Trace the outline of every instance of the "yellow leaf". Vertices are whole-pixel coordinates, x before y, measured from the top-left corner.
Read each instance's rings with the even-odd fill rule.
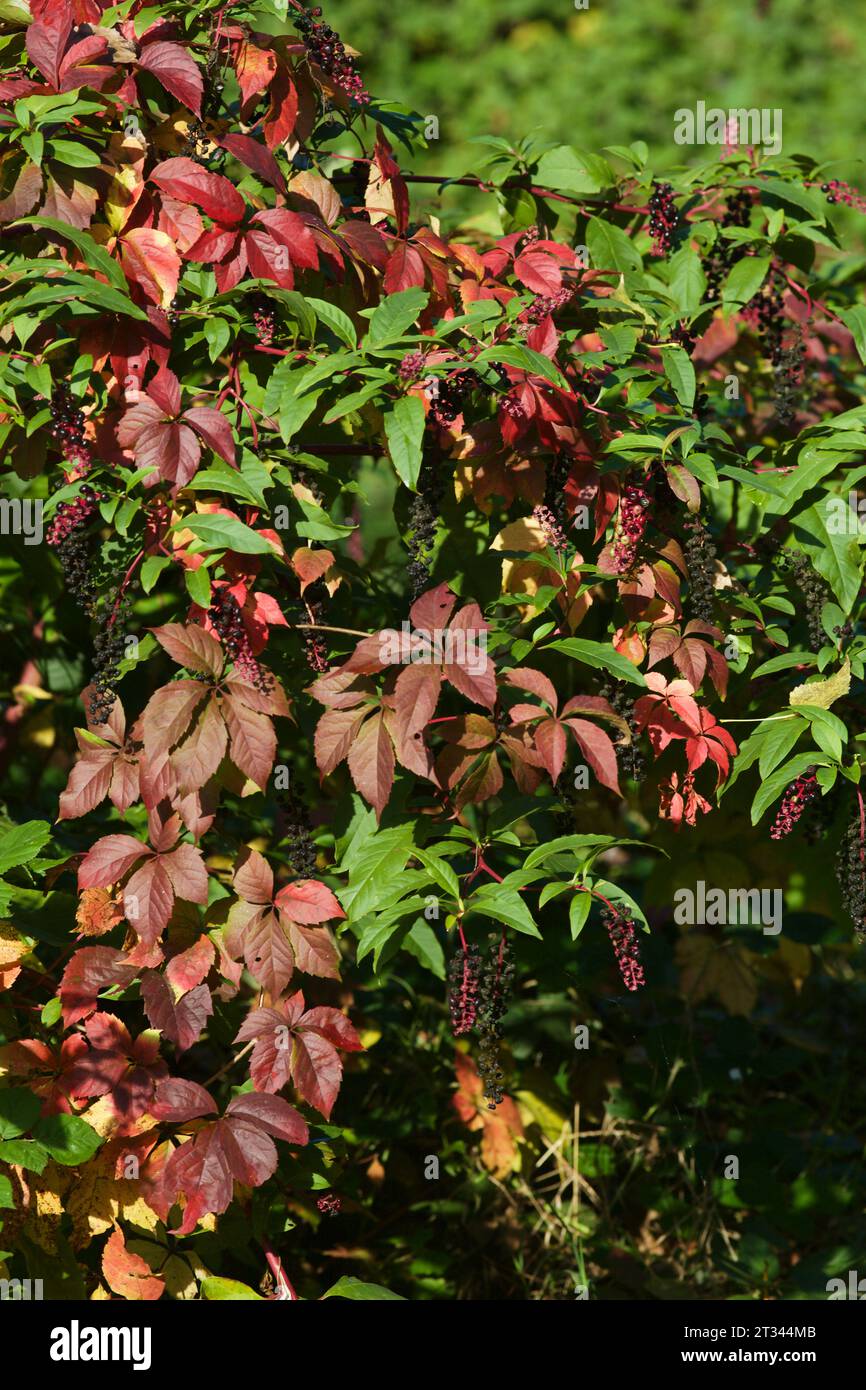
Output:
[[[834,675],[823,681],[807,682],[796,687],[790,692],[789,701],[790,706],[810,706],[829,709],[832,704],[850,691],[851,679],[851,666],[847,656],[843,665]]]
[[[680,985],[682,992],[691,1003],[696,1003],[710,995],[716,996],[729,1014],[746,1016],[751,1013],[757,1000],[757,985],[753,972],[739,948],[730,940],[719,941],[707,934],[696,932],[681,936],[676,948],[675,958],[680,971]]]

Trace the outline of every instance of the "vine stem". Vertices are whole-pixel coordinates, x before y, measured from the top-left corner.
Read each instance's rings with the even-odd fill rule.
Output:
[[[363,638],[376,635],[374,632],[368,632],[352,629],[315,623],[293,623],[292,627],[299,630],[306,630],[323,631],[355,636]]]
[[[265,1255],[268,1266],[274,1278],[278,1288],[285,1288],[288,1292],[288,1298],[284,1301],[299,1301],[299,1296],[284,1270],[281,1259],[266,1236],[260,1237],[260,1243]]]
[[[253,1039],[238,1053],[231,1058],[218,1070],[206,1080],[203,1084],[205,1088],[209,1087],[214,1081],[218,1079],[224,1074],[248,1053],[251,1051],[255,1044],[255,1039]]]

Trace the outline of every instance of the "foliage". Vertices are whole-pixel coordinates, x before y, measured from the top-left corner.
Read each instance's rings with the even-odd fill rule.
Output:
[[[152,1298],[570,1296],[574,1285],[651,1296],[814,1293],[856,1242],[855,1085],[837,1085],[826,1125],[815,1123],[826,1057],[845,1047],[863,988],[855,941],[866,925],[859,695],[866,661],[857,494],[865,436],[863,268],[813,159],[735,149],[714,163],[656,171],[640,141],[604,151],[491,138],[466,185],[500,227],[418,221],[410,204],[418,123],[366,95],[350,50],[270,0],[239,6],[19,2],[2,10],[0,434],[8,541],[0,573],[9,667],[0,749],[9,791],[0,850],[0,1183],[5,1268],[45,1278],[54,1297]],[[719,891],[787,888],[783,934],[725,914],[678,919],[675,894],[705,881]],[[798,838],[841,841],[839,922],[828,917],[829,861]],[[35,567],[26,522],[37,502],[52,560]],[[354,1237],[326,1252],[317,1228],[341,1210]],[[742,1180],[723,1179],[721,1160],[741,1156]],[[800,1093],[782,1101],[776,1088],[795,1073]]]

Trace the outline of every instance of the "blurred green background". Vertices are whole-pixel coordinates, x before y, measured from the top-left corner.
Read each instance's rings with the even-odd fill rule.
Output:
[[[845,161],[833,174],[859,182],[866,125],[862,86],[866,64],[866,4],[861,0],[842,5],[833,0],[589,0],[589,9],[576,10],[573,0],[458,0],[410,5],[383,4],[381,0],[331,0],[325,16],[362,55],[361,67],[370,89],[378,99],[403,102],[423,114],[439,117],[439,140],[416,168],[453,174],[469,169],[478,152],[467,140],[488,133],[516,140],[528,134],[592,148],[644,138],[658,159],[682,160],[682,150],[673,144],[674,110],[704,100],[712,107],[782,107],[786,155],[805,149],[821,160]],[[701,149],[686,152],[700,160]]]

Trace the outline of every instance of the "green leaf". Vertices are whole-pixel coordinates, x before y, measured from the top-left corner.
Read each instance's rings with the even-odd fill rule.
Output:
[[[187,567],[184,571],[185,585],[190,596],[195,604],[204,609],[209,609],[211,605],[211,584],[208,570],[205,564],[194,570]]]
[[[588,891],[575,891],[569,906],[569,918],[572,941],[577,939],[587,920],[591,909],[592,899]]]
[[[270,541],[253,530],[237,518],[215,514],[190,516],[184,517],[178,526],[189,529],[206,544],[208,550],[231,550],[243,554],[274,554],[274,548]]]
[[[407,395],[397,400],[393,408],[384,414],[384,425],[390,456],[397,474],[406,486],[415,492],[422,461],[422,444],[425,426],[425,413],[423,403],[419,397]]]
[[[596,194],[613,182],[613,173],[606,161],[597,156],[587,155],[567,145],[561,145],[542,154],[537,166],[535,181],[537,185],[556,191],[565,191],[580,194]]]
[[[41,1174],[49,1161],[49,1154],[43,1147],[34,1140],[22,1139],[11,1139],[0,1144],[0,1163],[13,1164],[28,1170]]]
[[[690,316],[696,311],[702,301],[707,285],[706,279],[698,253],[689,248],[683,248],[670,258],[670,277],[669,286],[682,316]]]
[[[32,1128],[33,1136],[59,1164],[66,1166],[76,1166],[91,1159],[104,1140],[91,1125],[77,1116],[65,1114],[55,1114],[40,1119]]]
[[[11,868],[21,866],[36,858],[40,851],[51,838],[51,827],[46,821],[34,820],[18,825],[0,835],[0,874],[7,872]]]
[[[0,1139],[5,1140],[15,1138],[31,1130],[39,1118],[41,1110],[41,1099],[26,1088],[11,1088],[0,1091]]]
[[[858,305],[852,308],[840,311],[840,317],[853,336],[856,349],[862,363],[866,364],[866,306]]]
[[[835,511],[829,512],[830,503],[839,500],[825,494],[811,507],[791,519],[799,547],[808,555],[814,568],[829,583],[835,598],[846,615],[850,612],[861,588],[862,554],[857,538],[839,532]]]
[[[357,335],[354,325],[349,317],[341,308],[328,302],[317,298],[307,297],[307,302],[314,310],[318,319],[349,347],[354,348],[357,344]]]
[[[665,346],[660,349],[666,374],[670,382],[678,401],[686,409],[693,407],[696,385],[696,379],[694,367],[688,353],[681,347],[673,347]]]
[[[746,256],[734,264],[722,287],[722,302],[727,307],[744,305],[750,301],[761,287],[765,279],[771,263],[771,256]]]
[[[515,891],[509,891],[497,883],[481,885],[466,901],[465,906],[466,915],[474,911],[479,912],[509,926],[518,932],[540,938],[541,934],[524,899]]]
[[[593,217],[588,220],[586,236],[592,269],[613,269],[624,273],[642,270],[642,259],[633,241],[622,228]]]
[[[435,931],[423,917],[417,919],[402,943],[403,949],[412,955],[428,970],[441,980],[445,980],[446,970],[444,951]]]
[[[591,888],[606,897],[614,906],[618,905],[625,908],[640,925],[644,931],[649,931],[649,926],[645,916],[640,906],[634,898],[618,885],[603,879],[593,879]]]
[[[785,759],[804,731],[805,725],[797,718],[791,719],[777,718],[773,721],[768,723],[759,758],[759,773],[762,778],[766,777]]]
[[[613,649],[610,645],[585,639],[567,638],[550,643],[546,650],[560,651],[580,662],[598,669],[608,670],[615,676],[642,687],[646,686],[645,678],[634,664]]]
[[[380,1285],[364,1282],[353,1276],[343,1276],[322,1295],[322,1299],[332,1297],[339,1297],[353,1300],[374,1301],[407,1301],[403,1297]]]
[[[369,346],[381,346],[392,342],[401,337],[404,332],[415,323],[420,313],[429,300],[429,294],[420,288],[414,287],[386,297],[376,308],[370,318],[366,341]]]
[[[503,363],[540,376],[563,388],[567,385],[561,374],[549,358],[533,349],[521,344],[505,344],[484,349],[474,360],[477,365],[482,365],[488,362]]]
[[[36,215],[20,219],[10,225],[14,227],[23,225],[44,227],[72,243],[80,253],[88,266],[104,275],[110,284],[128,298],[128,288],[126,279],[120,266],[93,238],[88,232],[54,218]]]
[[[265,1301],[259,1293],[249,1286],[237,1280],[213,1276],[202,1279],[200,1288],[204,1299],[210,1301]]]
[[[348,886],[337,893],[342,905],[351,918],[358,919],[375,908],[387,891],[389,882],[403,870],[413,850],[411,826],[405,825],[382,831],[366,840],[351,860]]]

